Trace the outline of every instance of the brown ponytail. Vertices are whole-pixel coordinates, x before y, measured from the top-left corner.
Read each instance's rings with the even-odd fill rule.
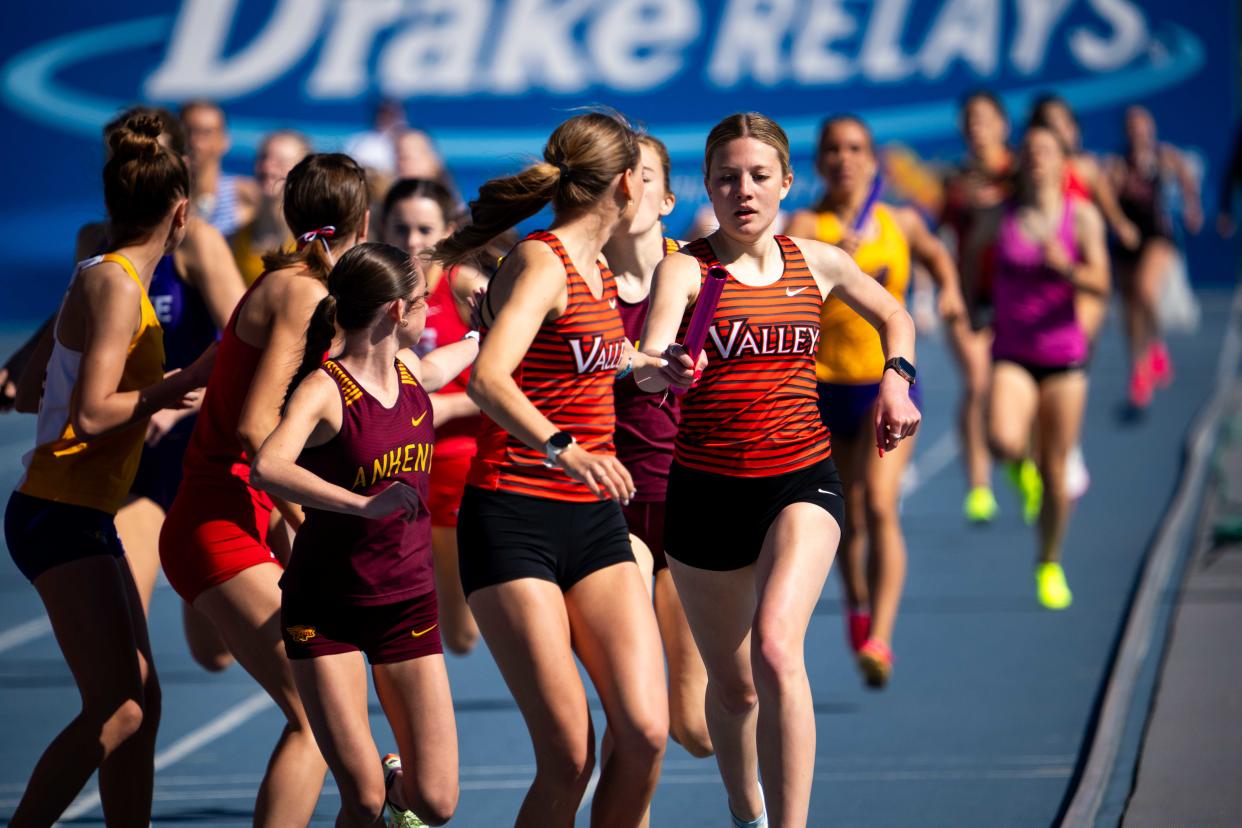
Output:
[[[141,111],[131,114],[106,133],[109,157],[103,169],[104,195],[109,218],[112,243],[118,247],[144,238],[158,226],[177,202],[189,195],[189,172],[183,158],[163,145],[159,140],[165,125],[158,113]]]
[[[370,200],[365,172],[351,157],[339,153],[308,155],[291,170],[285,182],[283,209],[287,225],[298,242],[294,250],[272,252],[263,256],[265,270],[271,271],[304,264],[319,280],[326,280],[333,266],[329,250],[333,240],[356,234],[361,228]]]
[[[327,279],[328,294],[319,302],[309,322],[302,360],[286,391],[286,401],[300,382],[322,364],[324,355],[331,346],[337,327],[347,332],[365,329],[375,322],[377,314],[392,300],[408,298],[416,293],[421,277],[416,262],[401,249],[387,244],[366,242],[355,246],[344,254],[332,269]]]
[[[503,232],[537,213],[548,204],[559,214],[587,207],[600,198],[617,175],[637,166],[639,158],[638,140],[634,130],[616,113],[591,112],[571,118],[560,125],[551,135],[544,149],[543,160],[515,175],[490,180],[480,188],[478,198],[470,203],[470,222],[439,243],[434,249],[433,258],[445,265],[457,264],[469,259],[472,252]]]

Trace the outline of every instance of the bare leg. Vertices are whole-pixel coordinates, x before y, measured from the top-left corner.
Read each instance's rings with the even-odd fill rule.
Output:
[[[468,597],[468,602],[500,670],[523,715],[532,739],[536,760],[536,774],[514,824],[520,828],[570,828],[594,766],[594,738],[586,698],[573,657],[569,621],[563,596],[557,584],[530,577],[479,589]]]
[[[1019,461],[1027,456],[1039,400],[1039,389],[1031,375],[1021,367],[1007,362],[998,362],[993,370],[988,422],[989,443],[993,454],[999,458],[1008,461]]]
[[[704,758],[713,754],[713,747],[706,720],[705,707],[707,676],[705,666],[696,646],[670,571],[666,567],[655,574],[655,588],[654,605],[668,664],[670,732],[671,737],[695,758]]]
[[[115,520],[116,528],[123,545],[141,602],[142,611],[145,617],[149,612],[150,602],[160,566],[158,543],[165,512],[158,504],[147,498],[135,498],[131,497],[117,513]]]
[[[657,783],[669,729],[667,692],[663,681],[652,681],[663,674],[661,642],[649,595],[636,565],[624,563],[597,570],[574,585],[564,596],[574,648],[600,696],[608,721],[608,730],[616,749],[602,766],[590,819],[593,826],[635,826],[643,823]]]
[[[394,789],[394,802],[410,810],[430,825],[439,825],[451,820],[459,798],[458,740],[447,672],[443,655],[430,655],[397,663],[374,665],[372,669],[377,693],[393,731],[404,766],[399,789]],[[371,765],[376,768],[375,757],[371,753]]]
[[[869,610],[872,598],[867,575],[867,566],[869,538],[866,505],[866,473],[869,455],[875,454],[874,440],[870,430],[865,424],[861,431],[851,437],[840,435],[834,436],[834,459],[842,481],[846,512],[839,553],[841,581],[844,589],[848,611]]]
[[[865,503],[870,549],[868,568],[872,613],[870,637],[891,645],[894,627],[904,583],[907,564],[907,552],[898,509],[901,479],[914,453],[916,438],[910,437],[902,440],[897,449],[887,452],[882,459],[875,452],[868,452],[865,473]]]
[[[337,828],[372,828],[381,824],[385,802],[384,777],[369,726],[366,666],[360,652],[354,652],[290,661],[291,670],[317,743],[320,747],[340,791],[341,803],[336,823]]]
[[[52,568],[35,579],[35,586],[47,610],[58,642],[81,695],[82,711],[57,735],[39,759],[9,825],[20,827],[51,825],[63,813],[96,769],[100,769],[100,791],[107,823],[119,825],[146,825],[150,821],[154,742],[159,718],[159,689],[150,654],[139,596],[129,568],[124,561],[100,554]]]
[[[972,331],[967,320],[959,319],[949,326],[949,338],[962,375],[962,395],[958,411],[959,435],[969,483],[972,488],[991,485],[991,456],[987,445],[986,417],[987,397],[991,371],[991,331]]]
[[[1060,561],[1061,548],[1070,512],[1070,503],[1065,484],[1066,463],[1069,451],[1077,442],[1087,396],[1087,378],[1085,372],[1073,371],[1047,378],[1040,386],[1038,426],[1039,430],[1039,465],[1045,488],[1044,500],[1040,518],[1040,562]]]
[[[669,557],[669,567],[679,592],[687,619],[708,675],[705,704],[706,719],[721,776],[733,814],[744,819],[754,819],[764,811],[759,789],[756,733],[758,698],[751,669],[751,626],[755,616],[756,596],[755,569],[753,565],[730,571],[710,571],[687,566]]]
[[[765,786],[770,824],[775,828],[806,825],[814,770],[816,735],[813,701],[803,658],[805,633],[831,565],[841,533],[835,519],[820,507],[805,502],[787,506],[769,529],[755,572],[758,601],[751,644],[754,679],[759,698],[758,755]]]
[[[287,722],[274,750],[259,790],[254,825],[281,828],[308,824],[324,780],[326,764],[316,744],[295,686],[280,632],[280,568],[274,564],[262,564],[243,571],[225,583],[207,590],[196,599],[194,606],[211,620],[240,664],[268,693],[282,710]]]
[[[434,569],[439,607],[439,619],[444,645],[453,653],[463,655],[470,652],[477,643],[479,631],[465,598],[460,580],[456,528],[432,526],[432,544],[435,563]]]

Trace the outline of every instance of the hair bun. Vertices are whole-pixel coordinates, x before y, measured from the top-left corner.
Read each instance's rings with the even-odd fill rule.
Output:
[[[146,160],[155,157],[161,149],[159,139],[164,129],[163,120],[157,115],[149,113],[131,115],[116,129],[109,135],[109,147],[113,158],[123,162],[132,159]]]

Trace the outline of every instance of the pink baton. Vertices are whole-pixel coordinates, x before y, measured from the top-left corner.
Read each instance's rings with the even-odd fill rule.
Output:
[[[709,267],[691,318],[683,346],[692,362],[696,364],[705,344],[708,331],[713,319],[717,305],[728,278],[728,272],[718,264]],[[672,391],[679,395],[684,394],[687,389],[673,386]]]

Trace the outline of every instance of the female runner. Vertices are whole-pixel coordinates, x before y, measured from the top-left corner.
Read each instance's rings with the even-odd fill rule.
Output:
[[[766,817],[757,774],[762,771],[773,826],[806,825],[815,755],[815,720],[803,656],[804,635],[836,551],[844,512],[840,482],[830,456],[829,436],[817,409],[815,366],[822,303],[830,295],[840,298],[878,329],[888,361],[880,386],[874,426],[878,449],[891,452],[916,431],[921,417],[909,397],[915,336],[913,321],[897,301],[836,245],[772,235],[771,228],[792,181],[787,137],[778,124],[754,112],[726,117],[709,133],[705,154],[705,184],[721,229],[665,258],[657,268],[654,295],[642,345],[649,354],[684,355],[674,341],[710,265],[722,264],[731,275],[712,320],[702,378],[682,399],[682,418],[669,477],[665,546],[673,576],[708,674],[707,721],[735,825],[763,825]]]
[[[137,469],[148,417],[160,409],[193,406],[210,370],[214,349],[165,380],[160,326],[147,292],[160,261],[178,247],[185,234],[190,186],[185,159],[160,144],[161,122],[156,116],[134,114],[111,132],[103,178],[112,242],[107,254],[80,263],[54,323],[54,341],[38,420],[37,445],[5,512],[5,538],[15,563],[37,589],[82,697],[82,711],[52,742],[37,763],[9,825],[42,826],[53,824],[97,769],[105,820],[112,825],[145,825],[150,822],[154,748],[160,713],[160,696],[141,599],[116,530],[114,516],[124,501]]]
[[[487,240],[551,203],[554,219],[550,230],[533,233],[513,249],[492,281],[482,312],[488,330],[468,390],[487,416],[464,496],[458,528],[463,589],[479,626],[525,718],[536,753],[536,774],[516,820],[518,826],[570,826],[594,766],[594,740],[586,696],[574,659],[575,652],[596,685],[615,748],[602,767],[592,806],[592,825],[638,825],[656,786],[668,731],[667,699],[657,625],[632,550],[620,506],[634,497],[633,481],[613,453],[615,376],[631,365],[649,374],[657,363],[627,350],[613,279],[599,252],[616,229],[630,224],[642,194],[637,137],[619,118],[594,112],[568,119],[553,132],[544,150],[544,160],[516,175],[487,182],[472,205],[472,221],[437,246],[436,258],[447,266],[459,262]],[[679,382],[688,383],[691,371],[669,367]]]
[[[428,290],[414,260],[398,247],[364,242],[341,257],[328,278],[328,292],[312,318],[303,359],[285,415],[254,460],[251,484],[306,507],[306,517],[282,582],[281,626],[294,677],[316,737],[343,795],[337,826],[374,827],[389,802],[389,820],[398,825],[442,824],[451,818],[458,796],[457,734],[437,622],[436,590],[432,574],[430,514],[420,505],[428,501],[435,432],[429,393],[458,375],[477,353],[477,335],[433,351],[422,361],[407,350],[417,342],[426,318]],[[392,756],[380,768],[368,722],[368,701],[363,652],[371,666],[377,692],[402,753],[412,768],[395,786],[400,760]],[[342,353],[319,367],[322,353],[331,346],[337,325],[345,332]]]
[[[1024,456],[1032,443],[1036,448],[1036,461],[1045,487],[1038,525],[1039,551],[1036,579],[1038,601],[1048,609],[1065,609],[1073,600],[1060,563],[1061,549],[1070,511],[1066,477],[1069,454],[1078,438],[1087,395],[1086,361],[1090,343],[1076,315],[1076,295],[1085,291],[1099,297],[1108,290],[1107,255],[1102,217],[1091,203],[1066,193],[1063,183],[1069,155],[1062,141],[1050,129],[1031,127],[1024,138],[1016,198],[1008,203],[1001,217],[977,226],[978,247],[992,247],[995,266],[993,372],[989,417],[989,439],[995,456],[1012,461]]]
[[[478,406],[467,396],[468,368],[431,397],[437,421],[435,455],[428,504],[439,606],[439,623],[444,644],[454,653],[467,654],[475,645],[479,632],[462,591],[458,565],[457,520],[469,465],[477,450],[476,438],[483,424]],[[382,217],[383,239],[415,258],[422,255],[452,232],[456,198],[439,182],[428,179],[402,179],[393,184],[385,198]],[[428,297],[425,327],[415,351],[424,356],[440,344],[458,341],[468,330],[469,310],[466,302],[476,288],[486,285],[486,277],[479,269],[464,263],[447,269],[431,261],[426,266]]]
[[[958,428],[969,487],[962,508],[967,521],[977,524],[991,523],[999,509],[991,484],[992,459],[988,451],[986,435],[986,396],[991,373],[991,329],[990,272],[982,262],[967,263],[967,247],[974,225],[981,217],[998,211],[1012,192],[1014,156],[1008,144],[1010,131],[1009,118],[1000,99],[988,91],[974,91],[965,98],[960,109],[961,131],[967,153],[946,181],[942,223],[948,227],[955,244],[958,271],[963,278],[962,293],[968,314],[946,327],[962,378],[962,395],[958,411]],[[978,275],[972,283],[965,280],[966,274]]]
[[[1185,227],[1194,234],[1202,227],[1203,217],[1197,184],[1182,153],[1176,147],[1157,141],[1156,126],[1149,110],[1139,106],[1130,106],[1125,112],[1126,152],[1122,157],[1110,159],[1106,167],[1110,181],[1118,194],[1122,211],[1138,230],[1140,240],[1136,247],[1119,249],[1115,253],[1117,276],[1125,307],[1125,329],[1130,348],[1131,372],[1129,397],[1132,405],[1139,409],[1149,406],[1155,387],[1166,387],[1172,380],[1173,371],[1167,348],[1160,335],[1158,306],[1164,281],[1177,253],[1172,223],[1165,200],[1165,181],[1176,181],[1181,191]]]
[[[250,460],[277,424],[287,388],[303,351],[305,333],[314,310],[326,293],[326,277],[336,259],[366,237],[368,194],[363,171],[348,155],[310,155],[291,170],[285,186],[284,208],[287,224],[300,239],[297,251],[268,256],[268,272],[249,289],[223,333],[220,352],[187,453],[183,483],[166,520],[160,539],[161,560],[170,583],[186,601],[210,617],[235,657],[279,705],[287,720],[260,787],[255,817],[256,825],[305,825],[314,808],[326,768],[305,717],[282,646],[279,619],[281,566],[271,553],[266,530],[275,504],[295,529],[302,520],[298,509],[274,500],[249,486]]]
[[[892,665],[891,641],[906,570],[906,547],[898,511],[901,479],[914,450],[915,438],[904,440],[898,448],[881,459],[874,450],[872,426],[885,360],[880,338],[866,320],[832,296],[824,302],[817,365],[820,411],[833,441],[833,455],[844,486],[847,519],[842,534],[841,574],[845,590],[849,640],[868,686],[879,688],[887,683]],[[879,167],[872,136],[865,123],[850,115],[829,118],[821,128],[816,167],[828,187],[816,210],[796,213],[788,228],[791,234],[838,245],[853,257],[858,266],[904,305],[912,258],[923,264],[939,286],[939,313],[950,328],[965,314],[956,269],[947,251],[914,210],[876,203],[858,231],[854,230]],[[921,409],[919,385],[910,388],[910,398]]]
[[[703,710],[707,675],[695,645],[666,560],[663,541],[666,491],[678,421],[677,396],[648,394],[629,377],[618,381],[615,388],[617,416],[616,435],[617,457],[633,477],[637,494],[623,509],[644,583],[653,583],[653,601],[668,664],[670,736],[696,758],[713,753]],[[670,189],[668,152],[663,143],[650,135],[639,135],[643,194],[631,225],[619,229],[603,248],[616,280],[619,310],[627,338],[638,344],[650,305],[651,284],[657,264],[681,244],[664,236],[661,219],[672,211],[677,199]]]

